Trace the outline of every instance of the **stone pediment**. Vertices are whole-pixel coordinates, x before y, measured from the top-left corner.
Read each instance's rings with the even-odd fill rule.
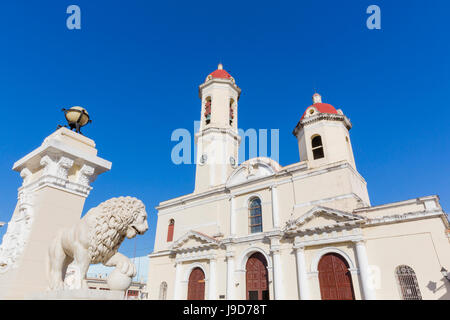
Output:
[[[186,233],[173,243],[171,249],[179,251],[182,250],[196,250],[204,248],[213,248],[218,246],[219,242],[215,239],[209,236],[199,232],[192,230]]]
[[[360,216],[338,210],[325,207],[315,207],[296,219],[293,219],[287,222],[284,231],[289,234],[304,232],[324,231],[346,227],[357,227],[361,224],[365,223],[366,219]]]
[[[228,186],[226,187],[240,184],[249,181],[255,180],[273,175],[281,170],[281,166],[275,161],[269,158],[263,157],[256,158],[250,159],[244,162],[237,168],[232,172],[226,184]]]

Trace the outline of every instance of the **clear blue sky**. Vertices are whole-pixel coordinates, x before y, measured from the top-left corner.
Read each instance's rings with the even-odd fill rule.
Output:
[[[358,170],[365,177],[373,206],[437,193],[445,210],[450,208],[449,172],[450,104],[450,51],[448,15],[450,5],[449,1],[334,1],[177,1],[100,1],[84,0],[34,1],[17,0],[0,2],[0,106],[2,111],[0,130],[0,220],[8,221],[16,204],[17,190],[21,182],[19,174],[11,170],[14,162],[34,149],[65,120],[60,108],[77,105],[86,106],[94,121],[83,132],[96,141],[100,156],[113,162],[112,170],[98,178],[86,203],[84,211],[113,196],[130,195],[142,199],[147,206],[151,231],[137,240],[126,240],[121,251],[132,257],[136,244],[136,255],[141,256],[152,251],[156,218],[155,207],[159,202],[194,191],[195,165],[174,165],[171,161],[171,132],[177,128],[191,128],[201,113],[197,87],[221,60],[243,91],[239,103],[239,128],[280,128],[280,164],[286,165],[299,161],[297,143],[291,132],[311,100],[314,87],[322,94],[324,101],[342,109],[352,122],[351,136]],[[72,4],[80,5],[82,14],[82,29],[74,32],[66,28],[66,7]],[[371,3],[381,6],[382,30],[366,29],[366,9]],[[1,237],[7,228],[0,228]]]

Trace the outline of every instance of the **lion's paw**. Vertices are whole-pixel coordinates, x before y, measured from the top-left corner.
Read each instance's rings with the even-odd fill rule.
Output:
[[[130,261],[128,260],[124,260],[117,266],[121,273],[122,273],[130,277],[134,277],[136,274],[136,268],[134,264]]]

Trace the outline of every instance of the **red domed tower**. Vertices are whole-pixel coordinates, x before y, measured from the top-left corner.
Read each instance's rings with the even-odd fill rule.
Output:
[[[201,119],[199,132],[195,135],[195,141],[197,145],[196,184],[195,192],[200,192],[216,186],[224,184],[229,175],[237,165],[238,157],[238,150],[241,139],[238,134],[237,120],[238,102],[240,96],[241,90],[236,84],[234,79],[227,71],[223,69],[223,65],[219,64],[217,69],[208,75],[203,83],[199,87],[199,96],[202,102],[201,109]]]
[[[317,167],[326,164],[342,161],[346,161],[356,169],[350,138],[349,131],[352,126],[350,120],[343,114],[342,110],[336,108],[330,104],[322,102],[322,98],[320,94],[316,93],[312,96],[313,104],[307,107],[300,120],[292,133],[297,137],[299,147],[300,161],[308,161],[308,167]]]

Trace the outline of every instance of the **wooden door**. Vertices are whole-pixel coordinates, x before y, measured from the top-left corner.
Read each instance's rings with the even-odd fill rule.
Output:
[[[199,267],[193,269],[190,275],[188,285],[188,300],[204,300],[205,298],[205,277],[204,273]]]
[[[334,253],[330,253],[323,256],[319,262],[319,281],[322,300],[354,300],[354,295],[351,276],[347,262],[339,255]]]
[[[265,258],[262,254],[258,252],[249,257],[246,266],[246,282],[247,300],[269,300],[268,272],[267,271],[267,262]]]

